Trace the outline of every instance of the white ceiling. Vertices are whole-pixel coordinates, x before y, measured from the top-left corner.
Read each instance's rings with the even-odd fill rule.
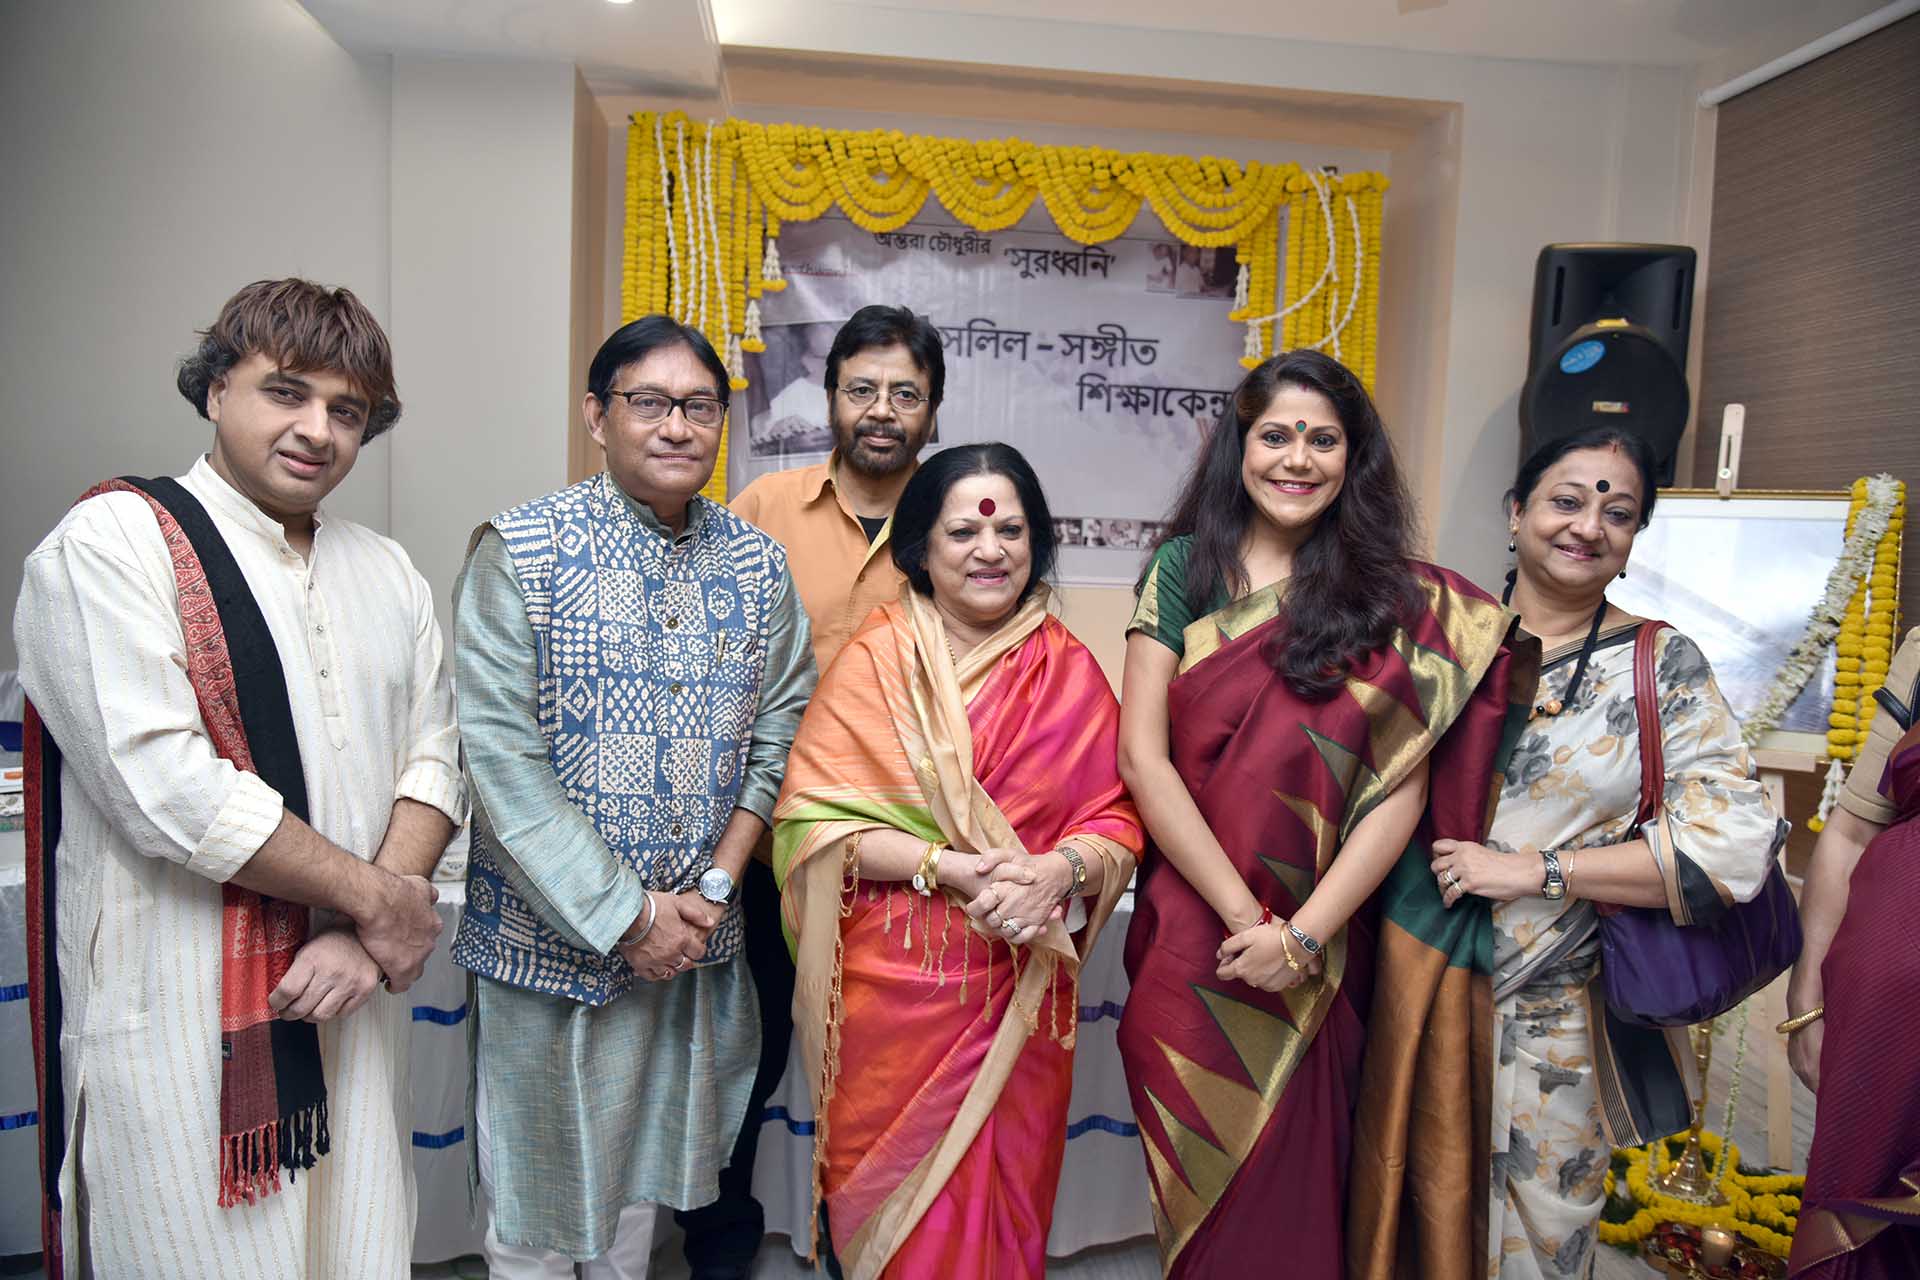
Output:
[[[465,57],[539,59],[573,62],[594,86],[672,95],[709,95],[719,88],[719,56],[710,8],[706,0],[642,0],[619,5],[603,0],[298,0],[341,45],[357,52],[436,54]]]
[[[1809,9],[1840,11],[1833,27],[1880,6],[1878,0],[1040,0],[743,0],[711,0],[722,43],[747,42],[760,19],[777,11],[859,8],[897,20],[916,13],[1021,18],[1165,31],[1177,30],[1441,53],[1566,62],[1694,66],[1742,44],[1748,37],[1805,17]]]
[[[575,62],[596,87],[695,95],[715,90],[720,78],[718,44],[763,44],[756,32],[790,28],[811,11],[884,23],[911,22],[915,15],[1031,19],[1155,31],[1177,30],[1465,55],[1567,62],[1696,65],[1741,47],[1756,34],[1814,19],[1823,31],[1878,7],[1876,0],[1045,0],[652,0],[618,4],[603,0],[300,0],[345,47],[361,51],[433,53],[481,57],[536,57]]]

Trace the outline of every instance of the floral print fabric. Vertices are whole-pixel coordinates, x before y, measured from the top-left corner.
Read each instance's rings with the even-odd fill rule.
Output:
[[[1557,902],[1532,895],[1494,906],[1496,1071],[1493,1099],[1493,1152],[1488,1273],[1490,1280],[1553,1280],[1590,1275],[1608,1151],[1595,1084],[1586,989],[1600,962],[1594,905],[1578,898],[1576,857],[1573,894]],[[1636,623],[1603,634],[1579,688],[1566,698],[1580,646],[1569,645],[1546,655],[1536,704],[1565,703],[1557,715],[1540,714],[1530,721],[1512,755],[1487,847],[1526,858],[1555,850],[1566,868],[1568,852],[1631,840],[1641,771],[1632,669]],[[1762,791],[1734,717],[1698,647],[1686,637],[1665,629],[1656,648],[1656,679],[1667,779],[1663,804],[1674,859],[1688,861],[1728,897],[1749,898],[1756,892],[1786,829]]]

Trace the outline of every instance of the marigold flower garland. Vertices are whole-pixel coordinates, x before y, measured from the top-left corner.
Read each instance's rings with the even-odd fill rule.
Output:
[[[1848,526],[1850,547],[1856,531],[1862,541],[1873,539],[1871,565],[1855,565],[1857,584],[1842,614],[1836,648],[1835,696],[1829,721],[1828,754],[1835,762],[1856,758],[1867,739],[1878,706],[1872,695],[1885,681],[1894,643],[1898,590],[1899,554],[1905,514],[1905,484],[1881,476],[1854,482]],[[1833,770],[1829,773],[1829,791],[1816,821],[1822,825],[1839,789]]]
[[[1376,366],[1381,211],[1388,180],[1380,174],[1310,174],[1297,165],[1041,145],[1016,139],[968,140],[734,120],[694,122],[681,113],[640,112],[630,117],[621,305],[626,319],[661,310],[702,329],[724,357],[734,389],[745,387],[743,355],[764,350],[760,299],[785,287],[777,239],[783,222],[813,220],[836,206],[858,227],[876,233],[894,230],[919,216],[930,194],[968,229],[989,234],[1015,225],[1040,199],[1063,236],[1091,246],[1126,232],[1144,206],[1152,209],[1175,239],[1201,248],[1233,248],[1241,269],[1230,318],[1247,326],[1241,362],[1250,367],[1281,348],[1310,347],[1335,353],[1371,386]],[[724,471],[718,467],[708,496],[725,499]],[[1284,279],[1278,262],[1282,234],[1286,237]]]
[[[1904,526],[1906,485],[1884,474],[1854,481],[1843,549],[1801,637],[1782,664],[1764,698],[1743,723],[1743,736],[1750,745],[1758,743],[1779,721],[1821,665],[1828,645],[1835,645],[1837,655],[1834,698],[1829,721],[1827,756],[1831,762],[1819,811],[1807,825],[1820,831],[1844,781],[1843,761],[1854,758],[1865,741],[1876,706],[1872,695],[1885,680],[1893,642],[1901,537]]]
[[[1716,1226],[1735,1232],[1775,1256],[1787,1257],[1801,1206],[1802,1175],[1751,1174],[1740,1170],[1738,1146],[1710,1132],[1701,1133],[1702,1152],[1722,1173],[1718,1184],[1729,1203],[1718,1206],[1699,1206],[1662,1194],[1651,1185],[1650,1177],[1666,1172],[1684,1144],[1684,1137],[1668,1138],[1640,1148],[1619,1148],[1603,1183],[1608,1213],[1615,1215],[1614,1221],[1604,1217],[1597,1227],[1600,1242],[1632,1250],[1649,1236],[1660,1221],[1676,1221],[1698,1226]]]

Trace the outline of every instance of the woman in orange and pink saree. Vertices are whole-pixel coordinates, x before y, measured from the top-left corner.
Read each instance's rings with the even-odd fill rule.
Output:
[[[1120,767],[1150,830],[1125,956],[1131,987],[1119,1030],[1120,1049],[1148,1163],[1162,1263],[1169,1277],[1241,1276],[1279,1269],[1304,1280],[1397,1276],[1463,1280],[1479,1275],[1486,1225],[1485,1158],[1490,1040],[1478,1018],[1490,994],[1491,931],[1485,907],[1447,913],[1428,862],[1434,841],[1483,837],[1503,747],[1522,718],[1508,612],[1458,575],[1410,557],[1412,512],[1383,426],[1362,384],[1336,360],[1299,350],[1266,361],[1246,376],[1208,442],[1144,578],[1127,642]]]
[[[1053,524],[1030,466],[1005,444],[952,448],[931,458],[909,483],[893,516],[892,554],[910,583],[899,600],[872,614],[820,682],[795,742],[776,815],[775,864],[797,967],[794,1027],[816,1102],[815,1201],[825,1200],[834,1248],[848,1277],[1041,1277],[1065,1142],[1080,965],[1129,880],[1144,836],[1116,771],[1117,704],[1094,658],[1048,611],[1044,579],[1054,557]]]

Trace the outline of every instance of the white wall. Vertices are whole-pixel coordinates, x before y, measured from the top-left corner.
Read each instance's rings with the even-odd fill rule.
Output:
[[[1298,42],[1255,35],[1232,37],[1017,18],[916,13],[911,21],[890,20],[878,6],[850,3],[824,7],[770,9],[730,38],[752,47],[1133,76],[1461,103],[1460,198],[1452,249],[1443,395],[1424,404],[1419,434],[1440,444],[1427,461],[1442,499],[1425,513],[1439,559],[1485,582],[1498,581],[1505,539],[1497,504],[1518,460],[1517,395],[1524,377],[1533,261],[1540,246],[1557,241],[1619,238],[1670,240],[1681,233],[1691,142],[1691,77],[1689,71],[1539,63]]]
[[[397,55],[393,64],[391,218],[393,268],[391,333],[402,383],[420,388],[393,443],[392,530],[432,585],[443,628],[450,612],[450,594],[472,530],[496,511],[566,484],[566,432],[579,413],[570,378],[575,73],[567,63],[519,63]]]
[[[180,474],[210,442],[211,430],[173,388],[174,365],[232,292],[253,279],[296,274],[350,287],[383,319],[389,315],[387,77],[386,61],[348,56],[291,0],[106,0],[85,4],[14,2],[0,11],[0,255],[0,618],[0,670],[16,667],[11,620],[24,557],[86,486],[115,474]],[[346,516],[385,529],[390,446],[383,440],[367,450],[329,507]],[[400,394],[408,406],[397,437],[430,392],[400,365]]]

